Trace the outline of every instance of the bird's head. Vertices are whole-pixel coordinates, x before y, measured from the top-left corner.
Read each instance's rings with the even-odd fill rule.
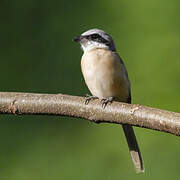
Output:
[[[81,47],[82,47],[83,51],[88,51],[92,49],[98,48],[102,48],[111,50],[112,51],[116,51],[116,50],[112,37],[108,34],[102,30],[98,29],[91,29],[87,31],[78,36],[76,36],[73,40],[76,42],[80,43]]]

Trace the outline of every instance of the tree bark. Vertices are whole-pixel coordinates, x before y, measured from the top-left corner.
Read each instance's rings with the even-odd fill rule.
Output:
[[[180,113],[177,113],[164,110],[157,109],[136,104],[129,104],[117,102],[112,103],[107,105],[105,109],[102,108],[100,100],[94,100],[90,101],[88,105],[84,105],[85,99],[84,97],[71,96],[62,94],[44,94],[26,93],[4,92],[0,92],[0,114],[10,114],[23,115],[27,114],[42,115],[55,115],[82,118],[98,123],[106,123],[127,124],[170,133],[175,135],[180,136]]]

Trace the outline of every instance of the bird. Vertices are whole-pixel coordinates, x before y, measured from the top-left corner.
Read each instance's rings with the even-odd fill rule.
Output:
[[[128,103],[131,103],[131,91],[130,82],[126,68],[123,62],[116,49],[115,44],[111,36],[103,30],[94,28],[96,29],[90,29],[79,35],[74,37],[73,40],[78,43],[79,43],[84,53],[83,54],[81,60],[81,68],[84,79],[86,84],[92,95],[93,96],[87,96],[86,99],[85,104],[88,104],[91,100],[96,99],[100,99],[102,103],[102,107],[105,108],[107,104],[116,101]],[[124,124],[122,126],[126,138],[130,153],[135,169],[137,173],[144,172],[144,166],[141,154],[136,138],[132,125]]]

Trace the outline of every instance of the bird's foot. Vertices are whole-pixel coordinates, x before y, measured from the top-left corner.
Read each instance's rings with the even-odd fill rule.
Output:
[[[93,96],[86,94],[86,98],[85,102],[86,106],[90,101],[91,100],[98,99],[98,97],[94,96]]]
[[[103,110],[105,108],[108,103],[112,103],[112,102],[114,99],[114,97],[107,97],[109,98],[105,98],[101,99]]]

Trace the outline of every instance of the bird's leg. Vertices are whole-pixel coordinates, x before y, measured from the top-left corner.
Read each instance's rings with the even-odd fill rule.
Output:
[[[88,104],[90,100],[98,99],[98,97],[91,95],[93,96],[86,94],[86,98],[85,102],[86,106]]]
[[[114,99],[114,97],[107,97],[109,98],[104,98],[101,100],[103,109],[105,108],[108,103],[112,103],[112,102]]]

